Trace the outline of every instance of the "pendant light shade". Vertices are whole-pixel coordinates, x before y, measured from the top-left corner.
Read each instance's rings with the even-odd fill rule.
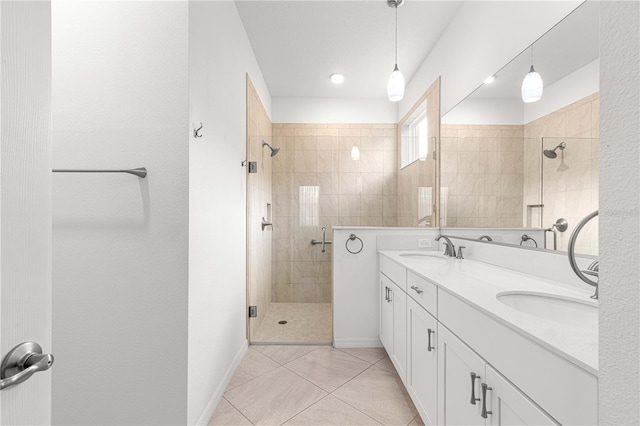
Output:
[[[396,102],[402,100],[404,95],[405,83],[404,78],[402,74],[399,70],[396,64],[394,69],[388,80],[387,89],[388,99],[393,102]]]
[[[543,91],[543,82],[541,77],[539,73],[535,71],[533,64],[533,44],[531,47],[531,67],[529,72],[525,76],[522,83],[521,89],[521,93],[523,102],[528,103],[535,102],[541,99]]]
[[[387,0],[388,6],[395,8],[395,66],[393,71],[389,78],[387,85],[387,93],[389,101],[397,102],[403,99],[405,87],[405,83],[404,78],[397,65],[397,34],[398,30],[397,21],[397,8],[404,3],[404,0]]]
[[[535,71],[535,70],[532,64],[529,73],[525,77],[523,81],[521,90],[523,102],[528,103],[535,102],[541,99],[543,91],[543,82],[541,77],[539,73]]]

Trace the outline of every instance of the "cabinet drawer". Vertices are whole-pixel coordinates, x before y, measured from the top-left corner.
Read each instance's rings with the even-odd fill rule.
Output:
[[[406,292],[406,271],[405,267],[391,260],[385,256],[379,256],[380,262],[380,271],[403,290]]]
[[[436,285],[410,271],[407,271],[407,283],[406,290],[408,295],[435,317],[437,318],[437,289]]]

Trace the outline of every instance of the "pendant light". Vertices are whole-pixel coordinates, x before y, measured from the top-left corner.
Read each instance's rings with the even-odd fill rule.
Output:
[[[395,8],[395,67],[388,81],[387,88],[388,99],[394,103],[403,99],[405,86],[404,78],[397,65],[397,24],[397,8],[403,4],[405,0],[387,0],[388,6]]]
[[[543,92],[543,82],[541,77],[539,73],[535,71],[533,64],[533,46],[531,46],[531,67],[529,73],[526,74],[522,83],[521,92],[522,96],[522,100],[526,103],[536,102],[536,101],[540,100]]]

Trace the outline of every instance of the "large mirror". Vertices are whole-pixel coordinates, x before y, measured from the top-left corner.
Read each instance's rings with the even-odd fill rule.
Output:
[[[508,228],[520,227],[549,229],[545,243],[547,248],[555,249],[566,250],[571,232],[582,218],[598,208],[599,81],[598,2],[585,2],[527,49],[495,73],[493,81],[488,80],[441,118],[441,170],[440,223],[441,227]],[[535,102],[524,103],[521,92],[522,81],[533,65],[542,77],[544,88],[541,99]],[[587,254],[597,254],[597,221],[591,221],[580,235],[576,251]],[[557,224],[559,219],[565,219],[568,225],[564,231]]]

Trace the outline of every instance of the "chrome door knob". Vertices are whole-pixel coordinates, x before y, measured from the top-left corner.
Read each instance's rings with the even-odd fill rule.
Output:
[[[53,354],[43,354],[41,346],[37,343],[28,341],[20,344],[13,348],[5,357],[0,365],[0,390],[22,383],[31,377],[34,373],[47,370],[52,366],[54,359]]]

